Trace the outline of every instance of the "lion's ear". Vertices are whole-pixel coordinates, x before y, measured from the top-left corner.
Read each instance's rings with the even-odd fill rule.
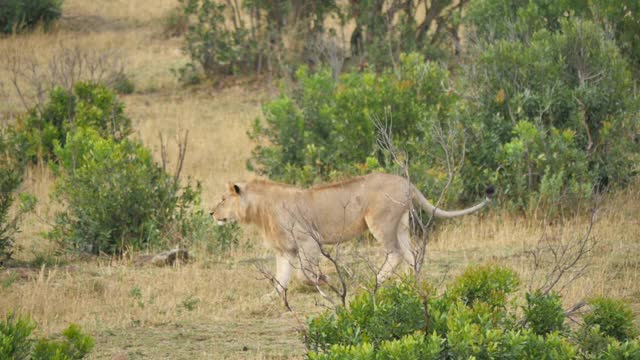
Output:
[[[244,186],[242,184],[238,183],[234,184],[232,183],[228,183],[228,188],[230,192],[231,193],[237,195],[241,195],[241,194],[244,190],[243,191]]]

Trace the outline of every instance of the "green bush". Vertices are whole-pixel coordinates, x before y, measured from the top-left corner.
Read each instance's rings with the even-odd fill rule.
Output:
[[[369,342],[376,348],[384,341],[398,339],[424,328],[426,319],[421,299],[415,291],[415,288],[407,284],[399,284],[399,285],[381,289],[376,294],[364,293],[358,296],[351,302],[349,310],[343,309],[339,310],[335,316],[330,313],[326,313],[310,320],[306,341],[308,348],[315,351],[324,350],[335,344],[348,346]]]
[[[33,29],[40,24],[44,25],[45,31],[55,21],[60,18],[62,5],[63,0],[5,0],[0,3],[0,32],[7,34],[15,32],[21,32]]]
[[[2,321],[0,321],[0,358],[5,359],[23,359],[27,358],[31,350],[31,343],[29,339],[31,333],[35,328],[35,324],[27,318],[17,316],[12,313],[8,313]]]
[[[468,118],[465,126],[469,131],[467,165],[462,170],[462,176],[466,184],[465,189],[474,189],[489,183],[496,183],[511,204],[523,210],[560,201],[560,199],[579,200],[589,196],[592,188],[603,189],[627,184],[635,176],[639,150],[633,134],[638,131],[639,102],[634,94],[629,68],[615,45],[598,26],[590,22],[578,20],[566,21],[559,21],[561,31],[551,32],[544,29],[534,33],[529,41],[513,41],[503,40],[484,45],[476,55],[478,60],[467,72],[468,91],[476,99],[468,107],[475,115]]]
[[[33,209],[35,205],[35,198],[29,195],[23,193],[18,195],[17,191],[22,182],[23,167],[16,159],[16,151],[12,148],[12,144],[7,140],[7,136],[3,131],[0,135],[0,260],[11,257],[13,245],[13,237],[19,230],[20,221],[23,215]],[[15,211],[11,211],[17,197],[20,201],[19,207]]]
[[[263,106],[264,119],[256,119],[250,135],[256,144],[248,165],[250,169],[275,180],[306,185],[347,175],[363,174],[373,171],[397,171],[397,165],[386,152],[380,150],[377,144],[378,133],[376,122],[391,126],[394,144],[403,147],[401,157],[408,158],[413,181],[429,198],[438,197],[447,179],[445,154],[434,134],[440,131],[448,136],[460,130],[456,105],[458,97],[441,86],[449,81],[448,72],[437,64],[424,61],[423,57],[417,54],[402,56],[398,74],[388,70],[380,74],[371,71],[344,73],[337,82],[328,70],[313,72],[303,67],[296,73],[298,85]],[[460,192],[460,179],[456,179],[451,186],[449,201]],[[458,139],[447,139],[454,142],[453,151],[461,150],[462,134]]]
[[[189,187],[181,189],[174,179],[163,171],[153,160],[150,151],[137,142],[125,139],[121,141],[101,137],[99,132],[91,128],[81,128],[68,134],[64,146],[57,145],[54,151],[60,162],[53,168],[58,176],[56,183],[56,197],[67,204],[66,210],[58,214],[55,225],[49,236],[61,242],[68,243],[77,249],[96,254],[102,253],[117,254],[131,248],[138,249],[160,243],[176,226],[180,233],[182,220],[186,221],[191,207],[197,200],[200,190]]]
[[[35,324],[28,318],[9,313],[5,317],[0,323],[0,358],[5,359],[61,360],[68,360],[83,359],[93,349],[95,342],[92,337],[82,332],[79,326],[72,324],[66,329],[62,333],[64,340],[33,339],[31,336],[32,331],[36,328]]]
[[[528,327],[535,333],[539,335],[544,335],[553,332],[562,332],[565,328],[564,323],[565,313],[562,307],[561,299],[559,295],[554,293],[544,294],[537,292],[525,294],[526,306],[523,308]]]
[[[470,267],[441,294],[430,291],[421,295],[416,289],[430,287],[406,280],[383,287],[376,293],[363,293],[354,297],[347,307],[322,313],[310,319],[305,337],[310,359],[563,359],[634,359],[640,350],[638,339],[618,340],[600,332],[599,325],[586,325],[574,332],[563,324],[564,316],[558,295],[528,294],[525,299],[504,299],[516,289],[517,280],[510,270],[494,266]],[[621,307],[608,306],[608,318],[628,317],[627,310]],[[516,319],[521,300],[526,302],[523,319]]]
[[[464,20],[472,30],[470,38],[480,42],[493,42],[499,40],[513,40],[528,41],[536,31],[543,30],[554,32],[561,31],[561,24],[563,20],[580,18],[593,21],[609,33],[614,38],[620,50],[630,61],[638,76],[637,67],[640,63],[640,44],[635,37],[640,30],[640,3],[633,1],[622,2],[614,0],[586,1],[560,0],[477,0],[469,3]]]
[[[179,0],[187,18],[185,21],[189,24],[185,37],[184,51],[191,59],[184,69],[178,70],[179,74],[190,74],[198,67],[202,69],[207,77],[215,77],[219,75],[228,75],[237,74],[256,67],[258,54],[256,43],[250,39],[250,32],[242,24],[235,21],[233,28],[227,20],[227,15],[235,18],[236,14],[230,14],[231,10],[226,3],[219,3],[209,0]],[[193,17],[193,22],[188,21]]]
[[[131,132],[131,121],[124,113],[124,105],[111,90],[101,84],[80,82],[75,85],[71,92],[57,86],[50,94],[48,102],[40,109],[34,109],[19,119],[16,125],[10,129],[12,141],[19,150],[21,160],[34,162],[40,159],[47,161],[52,159],[54,147],[56,143],[64,146],[68,133],[78,128],[89,127],[97,130],[102,137],[109,138],[119,141],[127,137]]]
[[[35,344],[32,355],[32,359],[37,360],[63,360],[82,359],[94,348],[95,342],[92,337],[83,333],[78,325],[72,324],[62,332],[64,340],[60,341],[45,340],[41,339]]]
[[[585,314],[583,318],[585,326],[590,327],[598,325],[600,332],[606,336],[610,336],[619,341],[624,341],[632,339],[638,335],[638,331],[634,324],[634,315],[629,305],[619,300],[599,297],[594,299],[589,302],[591,306],[591,310]]]
[[[517,290],[520,282],[517,276],[509,269],[493,265],[470,266],[458,277],[457,277],[448,293],[468,306],[472,306],[477,302],[483,302],[494,308],[504,308],[507,304],[508,296]]]

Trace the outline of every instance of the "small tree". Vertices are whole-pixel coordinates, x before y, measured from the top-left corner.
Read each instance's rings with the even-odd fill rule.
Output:
[[[249,30],[244,24],[236,5],[215,2],[210,0],[180,0],[186,16],[195,18],[189,26],[185,36],[184,52],[190,56],[192,61],[179,71],[182,78],[201,68],[207,77],[237,74],[250,69],[255,69],[257,65],[257,45]],[[231,25],[227,20],[227,15],[233,19]]]
[[[609,40],[601,28],[592,22],[579,20],[559,21],[561,31],[553,32],[543,29],[533,34],[529,40],[517,41],[502,40],[482,46],[477,54],[478,62],[466,68],[471,112],[466,123],[470,136],[468,157],[469,165],[461,169],[466,189],[476,189],[487,183],[496,183],[514,206],[521,209],[535,208],[539,200],[549,205],[548,199],[578,199],[589,197],[593,188],[599,189],[627,184],[633,176],[639,148],[634,137],[638,130],[639,102],[633,91],[633,85],[628,67],[613,41]]]
[[[119,254],[131,248],[136,249],[160,244],[177,215],[186,220],[180,209],[187,209],[197,200],[198,192],[190,187],[181,190],[177,180],[167,174],[153,161],[150,151],[137,142],[125,139],[119,142],[101,137],[97,130],[90,128],[80,128],[68,134],[64,147],[57,145],[54,152],[59,159],[59,164],[55,166],[55,172],[59,177],[56,183],[56,197],[66,202],[68,208],[57,215],[56,224],[49,236],[61,242],[67,243],[79,250],[97,254],[102,253]]]
[[[131,133],[131,120],[124,114],[124,105],[117,97],[115,93],[102,84],[90,82],[78,82],[73,86],[73,90],[68,91],[60,87],[54,88],[49,95],[49,99],[41,109],[33,108],[25,115],[19,118],[17,124],[10,129],[11,140],[18,149],[19,156],[23,162],[34,162],[40,159],[47,161],[52,159],[55,143],[64,146],[69,132],[81,127],[90,127],[96,129],[102,137],[120,141]]]
[[[60,18],[63,0],[5,0],[0,3],[0,32],[7,34],[30,30],[41,24],[48,29],[53,22]]]

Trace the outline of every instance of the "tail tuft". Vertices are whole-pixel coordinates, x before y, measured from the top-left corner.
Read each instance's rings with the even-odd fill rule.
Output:
[[[486,190],[486,195],[488,198],[492,198],[495,194],[495,187],[492,185],[490,185]]]

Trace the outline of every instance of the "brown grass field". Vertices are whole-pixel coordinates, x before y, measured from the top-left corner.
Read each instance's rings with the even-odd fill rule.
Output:
[[[129,260],[96,259],[68,261],[61,264],[0,268],[0,315],[10,310],[31,316],[38,324],[38,335],[56,334],[73,321],[96,338],[96,346],[90,359],[242,359],[303,358],[304,346],[296,329],[307,316],[324,310],[327,304],[316,292],[294,282],[289,295],[293,313],[276,300],[266,301],[261,298],[272,289],[257,269],[258,265],[275,266],[273,255],[251,231],[246,231],[246,241],[253,245],[236,250],[221,260],[196,255],[195,262],[170,268],[137,267]],[[46,62],[60,44],[99,49],[118,49],[136,86],[135,94],[122,96],[139,139],[152,148],[159,160],[159,131],[170,140],[189,130],[189,144],[183,174],[202,182],[204,207],[213,205],[228,181],[252,177],[244,165],[252,146],[246,134],[250,122],[260,114],[261,102],[270,97],[269,87],[250,81],[222,88],[208,85],[184,88],[169,71],[187,61],[180,49],[180,39],[163,37],[162,18],[178,3],[174,0],[117,0],[111,1],[65,0],[62,20],[53,32],[45,34],[38,32],[13,38],[0,38],[0,53],[20,52]],[[561,225],[540,226],[537,221],[490,211],[482,215],[439,223],[430,243],[425,268],[428,279],[435,283],[453,277],[468,265],[490,262],[512,267],[523,280],[523,289],[541,282],[548,267],[534,273],[532,259],[528,254],[544,235],[566,242],[586,234],[589,223],[588,214],[567,220]],[[636,183],[628,189],[607,197],[600,206],[591,235],[595,247],[586,260],[589,265],[584,275],[568,285],[563,292],[565,304],[569,306],[593,296],[606,294],[630,300],[636,314],[640,312],[640,185]],[[28,264],[37,259],[50,259],[55,248],[40,236],[48,228],[59,205],[49,200],[53,179],[47,168],[31,168],[22,189],[40,198],[36,211],[25,220],[18,238],[16,258]],[[9,75],[0,69],[0,120],[5,121],[25,109],[9,83]],[[365,243],[361,251],[381,261],[380,248]],[[352,280],[351,294],[358,286]]]

